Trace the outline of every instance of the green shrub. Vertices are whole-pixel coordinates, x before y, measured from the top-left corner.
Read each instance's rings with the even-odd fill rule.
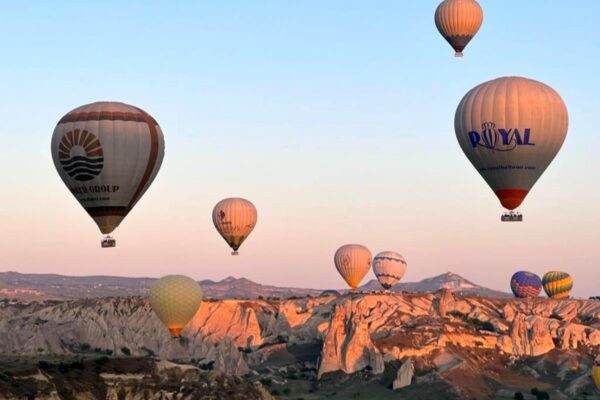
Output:
[[[121,351],[124,355],[129,356],[131,355],[131,353],[130,349],[126,347],[123,347],[122,346]]]
[[[38,368],[42,370],[46,370],[50,369],[51,365],[51,364],[46,361],[42,360],[41,359],[38,363]]]
[[[260,381],[262,385],[266,386],[270,386],[272,383],[272,379],[270,378],[261,378]]]

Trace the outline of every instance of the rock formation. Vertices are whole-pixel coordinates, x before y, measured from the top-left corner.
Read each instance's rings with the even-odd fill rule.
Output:
[[[393,390],[397,390],[410,385],[414,374],[414,367],[413,362],[411,357],[410,357],[404,361],[401,366],[398,370],[396,379],[393,382],[393,387],[392,385]]]
[[[301,373],[320,379],[333,372],[351,374],[363,371],[373,376],[383,374],[387,364],[413,358],[398,371],[396,387],[410,381],[412,364],[416,370],[434,372],[435,381],[456,386],[462,384],[460,376],[474,380],[458,394],[473,387],[488,395],[494,394],[481,377],[483,362],[501,366],[516,362],[524,363],[521,371],[533,370],[527,360],[532,357],[552,362],[556,354],[578,354],[578,366],[591,365],[592,354],[600,345],[600,302],[591,300],[503,299],[459,295],[447,289],[434,293],[355,294],[281,300],[230,300],[206,301],[183,333],[184,340],[173,340],[152,312],[145,299],[133,297],[23,303],[0,302],[0,354],[101,353],[116,355],[149,356],[191,363],[233,375],[277,373],[275,369],[263,365],[275,356],[296,363],[278,378],[282,382]],[[583,367],[567,367],[565,363],[565,380],[584,375]],[[588,380],[570,387],[569,395],[582,390]],[[544,364],[535,368],[538,375],[549,369]],[[422,378],[415,378],[418,384],[423,384]]]

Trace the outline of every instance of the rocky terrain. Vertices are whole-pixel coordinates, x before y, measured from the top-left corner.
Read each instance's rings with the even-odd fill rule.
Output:
[[[382,398],[462,398],[512,398],[516,392],[522,392],[527,399],[532,389],[546,392],[554,399],[592,398],[596,391],[590,377],[591,365],[600,345],[600,301],[591,300],[503,299],[458,295],[446,289],[434,293],[349,294],[279,300],[221,300],[205,301],[191,323],[185,329],[181,340],[172,339],[153,313],[144,298],[130,297],[20,303],[2,301],[0,305],[0,354],[39,357],[49,355],[128,357],[169,360],[243,379],[248,384],[259,382],[276,397],[285,399],[360,398],[367,393]]]
[[[0,272],[0,299],[12,299],[20,301],[45,300],[60,300],[105,297],[128,296],[147,296],[151,285],[156,278],[139,278],[100,276],[92,276],[76,277],[51,274],[23,274],[15,272]],[[279,287],[259,284],[244,278],[229,277],[219,281],[204,280],[199,282],[203,288],[205,297],[213,299],[252,299],[273,297],[286,298],[311,295],[316,296],[322,294],[323,290],[299,288]],[[391,289],[396,292],[434,292],[443,288],[447,288],[459,294],[468,294],[492,297],[512,297],[507,293],[496,291],[477,285],[456,274],[450,272],[418,282],[400,282]],[[381,285],[374,278],[362,287],[361,291],[381,291]],[[340,293],[347,292],[343,289]]]
[[[272,400],[273,398],[259,382],[252,383],[239,377],[232,376],[216,371],[205,371],[190,365],[180,365],[165,361],[157,361],[147,358],[72,357],[68,359],[61,357],[9,357],[5,356],[0,359],[0,399],[50,399],[54,400],[67,399],[170,399],[175,398],[183,400],[199,399],[224,400]]]

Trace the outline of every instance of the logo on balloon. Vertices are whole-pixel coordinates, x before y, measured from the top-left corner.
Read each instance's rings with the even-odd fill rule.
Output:
[[[536,144],[530,142],[531,138],[531,128],[525,128],[522,134],[517,127],[508,129],[504,128],[496,128],[496,124],[492,122],[484,122],[482,125],[481,131],[470,131],[468,134],[470,142],[473,148],[480,147],[495,151],[510,151],[514,149],[518,146],[533,146]]]
[[[61,139],[58,150],[59,160],[64,171],[72,178],[78,181],[88,181],[100,174],[103,168],[103,151],[100,143],[97,137],[86,130],[75,129],[75,130],[66,132]]]

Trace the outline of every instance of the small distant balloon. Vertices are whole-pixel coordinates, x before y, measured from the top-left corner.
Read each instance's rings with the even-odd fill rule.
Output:
[[[257,211],[255,206],[248,200],[241,198],[227,198],[217,203],[213,210],[212,217],[215,228],[233,250],[232,255],[237,255],[239,247],[247,238],[253,230],[257,222]]]
[[[191,321],[201,305],[203,293],[198,283],[191,278],[181,275],[169,275],[159,279],[153,283],[150,289],[149,299],[151,307],[158,317],[168,329],[173,337],[179,337],[183,328]]]
[[[369,270],[372,262],[372,254],[366,247],[358,244],[349,244],[341,247],[337,250],[334,256],[334,263],[339,273],[348,284],[352,290],[355,290]]]
[[[464,56],[462,52],[467,45],[479,30],[483,21],[483,12],[481,6],[474,0],[444,0],[437,8],[435,14],[435,23],[438,30],[455,51],[455,56],[460,57]]]
[[[541,291],[542,287],[542,283],[540,278],[536,274],[526,271],[517,271],[512,277],[510,283],[511,289],[516,298],[533,298],[538,297]]]
[[[554,271],[550,271],[545,273],[542,279],[543,288],[549,298],[557,299],[561,299],[568,298],[571,290],[573,286],[573,280],[571,276],[566,272]]]
[[[390,251],[385,251],[377,254],[373,259],[373,269],[374,273],[382,287],[387,290],[397,283],[404,275],[407,267],[406,261],[402,255],[396,252]]]

